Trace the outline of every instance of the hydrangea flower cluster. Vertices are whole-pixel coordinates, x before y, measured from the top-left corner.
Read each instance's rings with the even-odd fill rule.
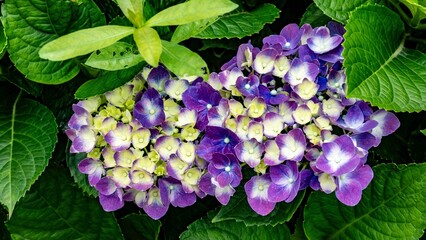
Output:
[[[70,152],[87,152],[87,157],[79,163],[79,170],[88,175],[89,183],[98,190],[100,203],[106,211],[113,211],[123,207],[125,201],[133,201],[154,219],[160,219],[167,211],[169,206],[184,207],[194,204],[197,197],[215,196],[221,204],[226,205],[242,181],[242,168],[251,169],[257,174],[243,185],[251,208],[260,215],[268,215],[278,202],[292,202],[299,192],[309,187],[316,191],[322,191],[328,194],[334,192],[338,200],[347,205],[354,206],[360,201],[363,191],[373,178],[373,171],[367,164],[368,149],[379,145],[381,138],[394,132],[399,126],[399,121],[394,114],[383,110],[375,110],[366,102],[345,97],[346,78],[342,64],[343,38],[344,28],[335,22],[324,26],[313,28],[307,23],[301,27],[295,24],[286,25],[279,34],[265,37],[261,48],[254,47],[250,42],[240,45],[236,56],[222,66],[220,73],[211,73],[207,82],[198,77],[175,78],[163,66],[153,69],[145,68],[142,73],[129,83],[103,95],[81,101],[73,106],[74,113],[69,122],[69,128],[66,132],[72,143]]]
[[[308,23],[299,28],[297,24],[290,24],[284,27],[279,35],[272,35],[264,38],[262,48],[254,47],[250,42],[239,46],[236,56],[222,66],[221,73],[212,73],[208,81],[211,86],[223,96],[218,105],[207,112],[208,122],[205,135],[198,146],[197,154],[209,163],[208,173],[201,178],[200,189],[215,197],[225,205],[241,181],[241,165],[246,165],[258,173],[244,185],[249,204],[255,212],[261,215],[268,215],[279,201],[291,202],[299,191],[308,187],[328,193],[334,192],[339,201],[352,207],[360,201],[362,192],[373,178],[373,171],[366,163],[369,148],[379,145],[382,137],[394,132],[399,126],[399,122],[394,114],[383,110],[374,110],[367,103],[360,100],[346,98],[345,93],[346,78],[342,64],[342,45],[344,29],[340,24],[330,23],[330,25],[312,28]]]
[[[70,153],[87,153],[87,157],[78,164],[79,171],[88,175],[90,185],[95,187],[99,193],[99,200],[105,211],[114,211],[123,207],[125,201],[133,201],[152,218],[158,219],[166,213],[170,204],[179,207],[190,206],[196,202],[196,196],[204,197],[205,193],[201,191],[198,186],[199,179],[207,167],[206,162],[196,156],[196,144],[206,124],[206,106],[202,107],[201,102],[205,105],[209,102],[214,105],[219,96],[204,96],[191,98],[191,102],[182,101],[182,93],[191,88],[203,79],[191,76],[184,79],[172,78],[167,70],[163,67],[152,69],[147,68],[130,82],[121,87],[107,93],[81,101],[73,105],[74,112],[68,124],[69,128],[66,133],[72,141]]]

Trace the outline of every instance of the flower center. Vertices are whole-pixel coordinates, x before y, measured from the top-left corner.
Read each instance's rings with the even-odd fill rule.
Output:
[[[171,145],[170,147],[169,145],[167,148],[168,151],[171,151],[172,149]]]
[[[225,169],[226,172],[230,172],[231,168],[230,166],[226,166]]]
[[[207,104],[206,107],[208,109],[212,108],[212,105],[211,104]]]
[[[277,93],[278,92],[274,89],[272,90],[271,90],[270,94],[272,95],[276,95]]]
[[[288,48],[288,46],[289,48],[291,44],[288,42],[286,42],[284,46]]]
[[[224,144],[225,142],[226,144],[230,142],[230,140],[227,136],[224,140]]]
[[[154,111],[156,110],[152,109],[150,111],[149,109],[149,114],[152,115],[156,112]]]
[[[263,185],[259,185],[258,188],[259,191],[263,191],[264,190],[264,186]]]
[[[247,82],[247,84],[245,84],[245,89],[248,89],[246,90],[250,89],[250,86]]]

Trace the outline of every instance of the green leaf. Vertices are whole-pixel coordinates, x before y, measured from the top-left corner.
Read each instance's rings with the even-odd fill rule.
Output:
[[[172,37],[171,42],[176,43],[183,41],[192,37],[203,31],[209,26],[214,23],[217,19],[215,16],[214,18],[210,18],[197,21],[183,25],[178,26],[175,30]]]
[[[145,21],[144,17],[143,8],[145,0],[117,0],[118,5],[124,14],[135,26],[140,27],[142,26]]]
[[[0,59],[2,58],[6,51],[7,41],[4,31],[4,29],[0,24]]]
[[[110,46],[96,51],[92,53],[85,63],[87,65],[91,67],[110,71],[114,71],[128,68],[134,66],[144,60],[139,53],[134,49],[133,45],[123,42],[116,42]]]
[[[0,104],[0,190],[0,203],[4,204],[8,209],[10,215],[12,215],[16,202],[22,197],[44,170],[47,165],[57,141],[57,125],[54,117],[51,111],[39,103],[35,101],[27,99],[21,99],[21,92],[16,99],[13,105],[7,104],[3,100]]]
[[[141,70],[144,63],[141,63],[133,67],[127,69],[116,71],[106,72],[102,75],[96,79],[90,80],[81,85],[77,90],[75,94],[75,99],[83,99],[105,93],[123,85],[133,79],[137,73]]]
[[[71,79],[79,73],[79,63],[72,60],[60,62],[52,62],[40,58],[38,52],[43,45],[65,34],[84,28],[94,27],[105,24],[105,17],[96,5],[92,0],[87,0],[79,5],[70,1],[46,0],[16,0],[9,1],[2,6],[2,20],[8,40],[8,45],[7,49],[13,62],[20,72],[24,74],[29,79],[38,82],[48,84],[57,84],[65,82]]]
[[[353,98],[358,98],[369,102],[373,105],[388,110],[413,112],[424,110],[426,106],[426,55],[418,51],[405,48],[404,25],[398,15],[386,7],[376,5],[374,6],[370,5],[359,8],[353,12],[346,26],[346,30],[343,55],[347,78],[347,96]]]
[[[413,17],[414,22],[413,22],[416,26],[422,19],[426,18],[426,1],[424,0],[400,0],[410,11]]]
[[[160,26],[179,25],[186,24],[191,22],[209,18],[216,17],[229,12],[237,8],[238,5],[228,0],[217,0],[213,1],[209,0],[192,0],[168,8],[158,13],[148,20],[146,23],[147,26]]]
[[[349,13],[354,10],[358,7],[364,4],[372,3],[376,3],[380,1],[381,0],[353,0],[349,1],[343,0],[314,0],[314,2],[318,7],[320,9],[328,16],[334,20],[335,20],[342,23],[346,23],[346,22],[349,17]]]
[[[306,23],[310,24],[313,27],[322,26],[326,25],[330,20],[331,22],[331,18],[324,14],[321,9],[320,9],[313,3],[309,5],[309,6],[304,13],[300,22],[300,26]]]
[[[375,166],[374,171],[375,175],[373,180],[369,187],[363,191],[362,201],[354,207],[345,206],[339,202],[333,194],[328,195],[322,192],[312,192],[305,207],[304,220],[304,229],[309,239],[418,239],[423,233],[423,231],[426,227],[426,191],[424,191],[426,184],[426,163],[421,164],[399,165],[391,164]]]
[[[133,36],[139,51],[145,61],[150,65],[157,68],[162,51],[161,40],[156,30],[152,28],[148,27],[144,27],[136,29]]]
[[[420,130],[421,133],[426,136],[426,129],[422,129],[424,130]]]
[[[123,239],[120,229],[113,214],[105,212],[101,207],[97,199],[86,197],[77,189],[73,187],[71,181],[66,172],[63,168],[50,168],[40,178],[40,179],[17,205],[15,213],[7,225],[13,239],[109,239]]]
[[[153,219],[146,215],[141,215],[132,213],[119,220],[119,223],[122,230],[125,238],[129,240],[132,239],[137,240],[141,239],[148,240],[155,240],[159,239],[160,230],[161,222],[157,220],[153,220]]]
[[[189,76],[201,76],[205,77],[208,70],[207,65],[203,59],[196,53],[185,47],[177,44],[165,41],[162,41],[163,48],[163,52],[160,59],[163,64],[172,72],[176,75],[180,77]]]
[[[88,54],[96,50],[104,48],[109,46],[121,39],[132,34],[136,29],[132,27],[111,25],[97,27],[80,30],[60,37],[48,43],[41,48],[39,52],[40,57],[46,59],[53,61],[61,61]]]
[[[275,19],[279,17],[280,10],[276,8],[273,4],[264,4],[252,12],[241,12],[224,16],[220,18],[214,23],[209,26],[202,32],[193,37],[198,38],[207,39],[218,38],[240,38],[251,35],[257,33],[264,28],[264,25],[268,23],[272,23]]]
[[[304,197],[305,192],[300,192],[297,196],[291,203],[287,203],[283,202],[277,204],[275,208],[271,213],[266,216],[261,216],[253,211],[249,205],[244,190],[241,186],[236,192],[227,205],[221,207],[219,212],[212,220],[213,223],[217,222],[221,222],[227,220],[234,220],[238,222],[243,222],[247,226],[255,226],[270,225],[275,226],[281,224],[290,220],[297,209],[301,203]]]
[[[213,217],[217,211],[211,211],[207,216],[200,219],[188,226],[188,230],[179,235],[181,240],[203,239],[208,240],[214,240],[219,239],[228,240],[251,239],[290,239],[290,232],[285,224],[274,226],[276,227],[268,226],[254,226],[248,227],[242,223],[231,220],[214,223],[211,222]]]
[[[96,197],[98,196],[98,192],[94,187],[90,186],[88,179],[88,175],[81,173],[78,168],[78,165],[80,161],[86,158],[87,154],[85,153],[81,153],[71,154],[69,151],[69,146],[70,148],[72,142],[68,141],[66,149],[65,159],[71,175],[72,176],[74,181],[81,190],[88,195],[92,197]]]

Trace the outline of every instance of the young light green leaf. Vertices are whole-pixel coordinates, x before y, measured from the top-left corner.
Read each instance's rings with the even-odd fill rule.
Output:
[[[88,175],[81,173],[78,168],[78,164],[79,164],[81,160],[85,159],[87,155],[86,153],[81,153],[71,154],[69,151],[69,146],[70,148],[72,142],[68,141],[66,149],[66,153],[65,157],[67,165],[69,169],[71,176],[73,177],[74,181],[81,190],[88,195],[92,197],[96,197],[98,196],[98,192],[94,187],[90,186],[88,179]]]
[[[83,196],[80,190],[73,187],[68,173],[62,168],[52,168],[47,169],[37,182],[26,195],[17,205],[15,213],[7,225],[13,239],[49,239],[53,240],[72,239],[124,239],[113,213],[107,213],[101,207],[98,200],[96,199]]]
[[[423,231],[426,227],[426,191],[424,191],[426,184],[426,163],[421,164],[403,165],[390,164],[377,166],[373,169],[375,174],[372,182],[368,188],[364,190],[361,202],[354,207],[346,206],[339,202],[333,194],[328,195],[322,192],[313,192],[310,196],[304,212],[304,226],[305,232],[309,239],[391,239],[418,239],[423,235]]]
[[[422,129],[424,130],[420,130],[421,133],[426,136],[426,129]]]
[[[251,12],[241,12],[224,16],[220,18],[214,23],[209,26],[203,31],[196,35],[195,38],[209,39],[218,38],[240,38],[258,33],[259,31],[263,29],[264,25],[268,23],[272,23],[275,19],[279,17],[280,10],[276,8],[273,4],[263,4],[255,10]]]
[[[371,103],[372,105],[389,110],[414,112],[424,110],[426,106],[426,54],[419,51],[405,48],[404,25],[399,16],[388,8],[377,5],[370,5],[359,8],[353,12],[346,26],[346,30],[343,55],[345,60],[343,64],[346,69],[347,81],[347,97],[362,99]],[[368,25],[364,24],[367,20]]]
[[[78,88],[75,94],[75,99],[85,99],[89,97],[98,95],[114,89],[121,86],[127,82],[133,79],[142,68],[145,63],[143,62],[135,66],[123,70],[106,72],[102,75],[95,79],[87,81]]]
[[[91,67],[110,71],[114,71],[128,68],[134,66],[144,60],[139,53],[135,51],[133,45],[123,42],[117,42],[107,47],[99,50],[92,53],[85,63],[87,65]]]
[[[162,41],[163,48],[163,52],[161,56],[161,62],[172,72],[176,75],[180,77],[189,76],[200,76],[205,77],[208,72],[207,64],[205,62],[198,54],[183,46],[173,43],[165,41]]]
[[[151,240],[155,240],[159,239],[160,229],[161,225],[162,225],[160,220],[154,220],[148,216],[144,215],[136,214],[132,213],[119,220],[120,226],[126,239],[138,239]]]
[[[59,62],[52,62],[40,58],[38,52],[43,45],[67,33],[76,31],[83,28],[87,28],[105,25],[105,17],[94,2],[91,0],[87,0],[80,4],[69,1],[45,0],[15,0],[6,2],[2,7],[2,20],[8,40],[8,46],[7,50],[10,55],[10,58],[18,70],[25,75],[30,80],[46,84],[59,84],[68,81],[77,75],[80,69],[78,62],[72,60]]]
[[[230,220],[212,223],[212,218],[216,215],[217,211],[212,211],[207,214],[207,216],[200,219],[189,225],[187,230],[180,235],[180,240],[195,240],[199,239],[208,240],[214,240],[219,239],[228,240],[251,239],[270,239],[285,240],[290,239],[290,232],[288,228],[285,224],[278,225],[274,227],[270,226],[247,226],[243,223]]]
[[[142,27],[135,30],[134,35],[134,39],[138,48],[139,52],[147,63],[154,67],[157,67],[159,62],[160,57],[163,50],[162,47],[161,40],[156,30],[152,28],[148,27]]]
[[[185,40],[190,38],[205,30],[208,26],[214,23],[217,19],[215,16],[214,18],[210,18],[197,21],[183,25],[179,25],[175,30],[172,37],[171,42],[176,43],[178,43]]]
[[[146,23],[147,26],[158,26],[181,25],[186,24],[191,22],[200,20],[219,16],[229,12],[237,8],[238,5],[229,0],[217,0],[213,1],[209,0],[191,0],[184,3],[178,4],[174,6],[168,8],[158,13],[148,20]]]
[[[0,24],[0,59],[1,59],[6,51],[7,41],[4,31],[4,29]]]
[[[40,57],[46,59],[53,61],[61,61],[88,54],[96,50],[104,48],[109,46],[121,39],[132,34],[136,29],[132,27],[111,25],[103,26],[76,31],[60,37],[48,43],[41,48],[39,52]]]
[[[137,27],[142,27],[145,21],[143,12],[143,8],[145,0],[117,0],[117,3],[120,8],[126,17]]]
[[[314,0],[314,2],[318,7],[320,9],[328,16],[334,20],[342,23],[346,23],[346,22],[349,17],[349,13],[354,10],[358,7],[364,4],[373,3],[377,3],[381,1],[379,0],[353,0],[349,1],[343,0]]]
[[[26,192],[45,169],[52,154],[55,145],[57,141],[57,126],[54,116],[50,110],[46,107],[35,101],[21,98],[20,93],[12,105],[6,104],[3,100],[0,104],[0,190],[0,202],[8,208],[10,217],[17,202]]]
[[[218,213],[212,220],[213,223],[217,222],[221,222],[227,220],[234,220],[238,222],[243,222],[247,226],[257,226],[268,225],[275,226],[286,222],[290,220],[297,209],[301,203],[304,197],[305,192],[300,192],[296,198],[290,203],[286,203],[284,202],[277,204],[275,208],[271,213],[266,216],[261,216],[253,211],[249,205],[247,199],[247,197],[242,187],[239,187],[236,192],[227,205],[221,207]]]
[[[324,14],[321,9],[319,9],[315,3],[311,3],[304,13],[300,22],[300,26],[306,23],[310,24],[313,27],[322,26],[326,25],[330,20],[331,22],[331,18]]]
[[[410,11],[413,17],[414,22],[411,23],[415,24],[418,24],[422,19],[426,18],[426,1],[424,0],[400,0]]]

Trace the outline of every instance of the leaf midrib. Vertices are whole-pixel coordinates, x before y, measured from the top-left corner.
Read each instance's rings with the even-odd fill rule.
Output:
[[[346,225],[338,231],[336,232],[327,239],[337,239],[337,236],[341,235],[339,234],[341,233],[349,227],[367,216],[368,216],[373,212],[377,210],[378,208],[382,207],[388,202],[397,196],[402,192],[406,190],[406,189],[411,186],[407,185],[404,187],[399,188],[399,191],[397,192],[392,196],[386,200],[382,202],[377,206],[366,213],[357,218],[353,221]],[[370,194],[370,198],[371,200],[371,196]],[[407,168],[403,169],[406,170]],[[402,174],[401,172],[400,177]],[[373,187],[372,185],[371,188]]]

